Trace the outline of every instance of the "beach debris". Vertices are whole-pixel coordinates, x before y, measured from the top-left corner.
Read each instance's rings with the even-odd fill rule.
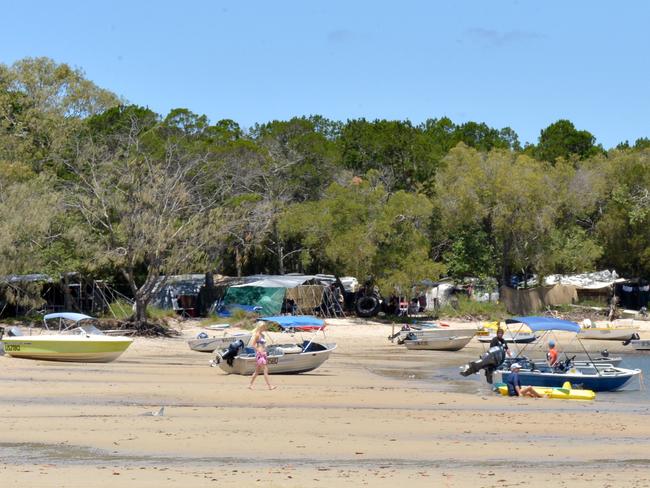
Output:
[[[164,416],[164,412],[165,408],[163,405],[158,411],[148,412],[147,412],[141,415],[145,416],[149,416],[158,417]]]

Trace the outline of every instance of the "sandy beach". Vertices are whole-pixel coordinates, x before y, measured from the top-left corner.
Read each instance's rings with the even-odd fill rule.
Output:
[[[55,363],[0,357],[1,407],[4,416],[0,425],[0,472],[4,486],[82,487],[127,486],[271,486],[276,487],[347,486],[484,486],[613,486],[650,486],[650,404],[608,396],[589,403],[544,399],[513,399],[496,396],[480,378],[464,379],[455,373],[467,359],[476,357],[484,348],[475,340],[458,353],[410,351],[387,340],[391,326],[351,320],[329,322],[325,341],[338,343],[338,349],[323,366],[310,374],[273,376],[277,389],[269,392],[260,377],[253,392],[247,389],[249,377],[230,375],[208,365],[212,355],[192,352],[185,342],[200,330],[196,323],[184,322],[182,337],[170,339],[137,339],[125,354],[110,364]],[[620,342],[604,344],[613,352],[623,352]],[[604,345],[590,340],[590,350],[597,351]],[[164,416],[149,415],[164,406]]]

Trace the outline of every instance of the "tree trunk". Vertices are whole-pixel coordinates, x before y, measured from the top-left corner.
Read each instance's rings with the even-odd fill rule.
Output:
[[[278,263],[278,274],[283,275],[284,273],[284,250],[279,235],[277,228],[277,223],[273,223],[273,228],[274,238],[276,246],[276,252]]]
[[[72,296],[69,285],[69,278],[68,273],[63,273],[63,277],[64,311],[73,311],[73,303]]]
[[[241,257],[240,252],[238,247],[236,245],[235,250],[235,261],[237,277],[241,277],[242,275],[242,268]]]

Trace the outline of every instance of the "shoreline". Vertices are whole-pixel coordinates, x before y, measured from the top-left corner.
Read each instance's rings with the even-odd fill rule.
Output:
[[[376,371],[388,368],[405,371],[437,365],[447,368],[482,350],[475,343],[466,351],[430,355],[425,351],[410,351],[387,340],[390,325],[330,325],[326,330],[326,342],[337,342],[339,348],[325,364],[313,372],[299,375],[273,375],[277,390],[266,391],[261,381],[254,392],[247,389],[249,377],[230,375],[208,365],[211,354],[191,352],[185,341],[196,335],[196,328],[185,327],[182,337],[169,339],[137,339],[121,358],[108,364],[52,363],[0,357],[1,407],[5,415],[0,428],[0,466],[10,486],[62,486],[81,486],[92,474],[94,486],[114,486],[115,482],[132,486],[213,486],[216,482],[223,486],[317,486],[346,485],[393,486],[397,481],[428,487],[433,482],[448,486],[505,485],[516,482],[539,487],[558,470],[572,487],[616,481],[615,486],[631,486],[650,481],[648,473],[650,440],[649,404],[612,401],[579,402],[545,399],[511,399],[495,395],[481,386],[475,394],[439,390],[433,381],[377,375]],[[165,405],[164,417],[146,415]]]

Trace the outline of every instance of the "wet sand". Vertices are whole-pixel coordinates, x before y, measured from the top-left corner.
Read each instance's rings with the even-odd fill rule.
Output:
[[[226,374],[207,365],[211,355],[191,352],[184,341],[200,330],[186,326],[185,337],[176,339],[138,339],[117,362],[99,365],[52,363],[0,357],[0,369],[2,421],[0,425],[0,472],[4,486],[157,486],[392,486],[401,482],[416,486],[542,486],[550,483],[561,486],[650,486],[650,404],[618,398],[586,403],[545,399],[512,399],[495,396],[480,378],[455,378],[457,367],[484,349],[476,340],[460,353],[412,351],[388,342],[389,325],[329,325],[326,341],[340,344],[331,359],[311,374],[272,376],[278,390],[268,391],[260,377],[253,392],[247,389],[249,378]],[[607,347],[615,353],[621,344],[589,342],[590,351]],[[145,415],[165,406],[164,417]]]

